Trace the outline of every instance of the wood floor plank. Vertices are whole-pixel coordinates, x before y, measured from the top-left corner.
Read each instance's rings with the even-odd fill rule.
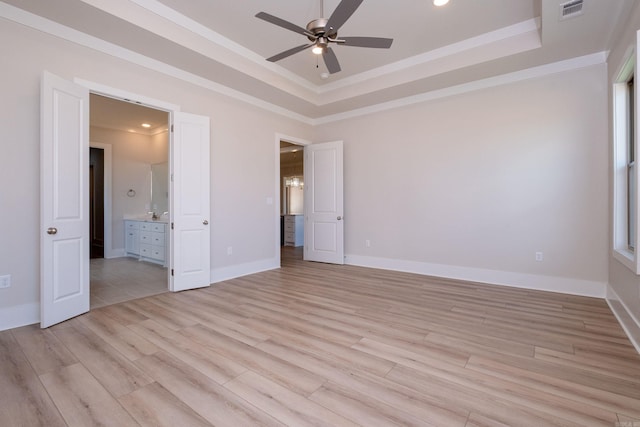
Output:
[[[289,329],[288,324],[275,323],[263,317],[257,317],[243,321],[243,324],[252,326],[251,327],[277,337],[287,340],[291,346],[321,355],[328,355],[333,358],[356,368],[383,376],[394,366],[394,362],[385,359],[372,354],[360,351],[356,347],[337,344],[310,335],[292,332]]]
[[[47,373],[40,376],[42,382],[62,414],[69,427],[81,427],[95,425],[110,427],[125,427],[138,425],[123,408],[82,364],[75,364],[56,371]]]
[[[201,325],[187,328],[182,331],[186,336],[195,341],[210,348],[217,353],[236,361],[248,369],[252,370],[301,395],[307,396],[320,387],[327,380],[307,370],[272,356],[261,350],[228,337]]]
[[[397,339],[401,339],[410,342],[421,342],[430,331],[428,330],[415,327],[408,327],[401,329],[389,324],[382,323],[370,320],[362,317],[331,310],[323,309],[316,309],[300,316],[302,318],[316,325],[324,325],[356,335],[373,338],[380,337],[387,337]]]
[[[214,381],[165,352],[160,352],[135,361],[139,367],[156,379],[158,383],[189,406],[197,413],[213,425],[228,426],[279,426],[283,425],[272,417],[239,397]]]
[[[216,310],[209,307],[205,308],[186,303],[182,301],[178,301],[170,295],[156,297],[156,303],[164,304],[184,313],[186,309],[198,323],[232,338],[250,345],[253,345],[266,340],[270,337],[260,332],[244,326],[237,321],[233,321],[219,315]]]
[[[11,331],[0,331],[0,389],[2,393],[2,399],[0,399],[0,425],[5,426],[19,425],[24,426],[65,426],[65,422],[25,356],[13,336]]]
[[[171,294],[171,297],[177,301],[181,302],[197,310],[208,312],[212,312],[221,317],[230,321],[237,322],[247,318],[244,314],[238,311],[236,305],[230,303],[220,296],[211,294],[203,289],[196,293],[190,292],[184,292],[175,294]],[[223,288],[222,284],[216,284],[216,292],[219,288]]]
[[[159,384],[154,382],[129,394],[122,396],[118,399],[123,406],[142,427],[175,427],[179,426],[192,427],[209,427],[212,425],[184,403]]]
[[[39,328],[38,325],[31,325],[13,330],[13,335],[35,371],[38,375],[58,369],[62,367],[77,363],[77,359],[58,339],[51,330],[44,330]]]
[[[55,334],[75,356],[110,393],[117,397],[131,392],[153,381],[123,355],[86,327],[79,324],[71,328],[58,331]]]
[[[468,383],[462,378],[442,378],[438,375],[431,375],[414,369],[399,366],[395,368],[387,375],[388,379],[413,389],[418,393],[429,395],[436,393],[444,399],[448,400],[450,405],[459,405],[468,409],[472,413],[476,413],[510,426],[566,426],[581,427],[585,425],[596,426],[610,426],[613,422],[610,415],[606,420],[592,418],[587,415],[576,413],[572,413],[580,421],[574,421],[560,417],[552,411],[543,410],[503,398],[509,395],[509,388],[504,389],[500,396],[486,391],[467,387]],[[553,409],[553,403],[550,403],[546,408]],[[586,425],[584,419],[589,420]]]
[[[112,318],[119,323],[126,325],[138,323],[148,319],[148,317],[137,311],[122,304],[114,304],[94,310],[92,311],[104,314]]]
[[[376,426],[438,426],[427,421],[411,415],[398,409],[371,398],[365,395],[358,395],[348,388],[336,385],[329,382],[324,385],[317,391],[312,394],[309,398],[313,401],[330,408],[341,415],[353,421],[362,425],[375,427]]]
[[[77,319],[79,322],[121,353],[130,360],[134,360],[157,352],[159,348],[147,340],[139,336],[134,333],[124,325],[117,322],[103,312],[99,311],[94,311]]]
[[[279,342],[275,339],[270,339],[260,344],[259,348],[273,355],[296,365],[305,367],[318,375],[326,378],[333,383],[348,387],[360,395],[365,395],[402,410],[433,425],[459,425],[465,421],[468,414],[466,410],[460,406],[454,406],[436,396],[427,396],[417,393],[411,389],[388,380],[388,379],[357,370],[354,366],[342,364],[330,357],[321,357],[315,354],[305,352],[289,346],[287,342]]]
[[[324,407],[273,382],[250,370],[224,385],[225,387],[255,406],[270,414],[283,423],[290,426],[328,426],[354,426],[358,425]]]
[[[197,322],[178,313],[166,310],[166,309],[154,303],[155,297],[148,297],[148,298],[131,301],[122,304],[127,308],[129,308],[175,331],[177,331],[185,327],[197,324]]]
[[[581,351],[576,354],[569,354],[543,348],[536,348],[535,355],[536,359],[554,363],[554,364],[571,368],[577,367],[583,370],[591,371],[595,373],[602,374],[612,378],[617,378],[624,381],[631,380],[640,385],[640,369],[637,363],[631,361],[627,362],[623,361],[610,361],[610,358],[599,356],[595,356],[591,353]]]
[[[130,325],[129,328],[139,336],[148,340],[161,349],[193,367],[203,374],[215,381],[222,384],[236,377],[246,371],[247,368],[199,343],[189,339],[179,332],[176,332],[150,319],[135,325]]]
[[[238,308],[244,312],[250,314],[252,319],[257,319],[262,322],[267,322],[278,325],[286,325],[286,329],[291,331],[296,334],[313,336],[326,341],[346,346],[350,346],[360,340],[361,336],[356,334],[346,332],[339,329],[332,328],[327,325],[316,325],[300,317],[283,312],[279,310],[267,309],[250,303],[241,305]],[[242,322],[246,322],[250,319],[248,319]]]
[[[609,411],[635,417],[640,417],[640,399],[625,394],[625,389],[629,389],[630,385],[621,382],[619,390],[606,390],[615,385],[615,381],[609,381],[605,375],[594,378],[587,372],[572,370],[560,367],[556,369],[555,365],[543,365],[531,363],[527,360],[520,361],[501,358],[497,360],[473,356],[467,365],[468,369],[476,370],[501,379],[516,381],[520,384],[539,390],[549,394],[559,396]],[[631,391],[635,394],[639,388],[631,385]],[[599,378],[608,383],[609,384],[600,383]]]
[[[484,415],[479,414],[475,413],[471,413],[466,424],[465,423],[465,427],[511,427],[511,425],[507,424],[501,422]]]
[[[453,351],[448,353],[443,351],[431,351],[428,346],[423,346],[419,348],[410,349],[395,345],[373,340],[369,338],[364,338],[359,342],[351,347],[355,349],[387,360],[394,363],[412,367],[420,367],[423,365],[438,367],[444,367],[448,365],[456,365],[462,367],[466,365],[469,355],[465,355],[457,354]]]
[[[434,331],[429,333],[424,340],[425,343],[436,343],[450,348],[468,352],[471,354],[479,354],[483,355],[499,353],[517,356],[524,356],[533,357],[535,353],[535,346],[527,344],[516,343],[504,339],[475,334],[465,331],[457,330],[453,328],[439,327],[434,327]]]

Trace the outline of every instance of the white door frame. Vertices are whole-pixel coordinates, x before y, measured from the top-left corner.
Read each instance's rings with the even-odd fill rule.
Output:
[[[174,104],[137,94],[128,91],[107,86],[102,84],[81,79],[75,77],[74,83],[87,88],[90,93],[96,94],[112,98],[134,103],[159,110],[167,111],[169,114],[169,123],[173,122],[174,113],[181,111],[179,105]],[[171,279],[170,275],[171,269],[171,257],[174,255],[170,253],[168,262],[166,286],[168,290],[170,287]],[[172,138],[169,138],[169,144],[168,149],[171,154],[172,142]],[[105,235],[105,258],[107,253],[106,242],[107,237]],[[170,210],[169,217],[173,219],[173,214]],[[105,163],[105,176],[106,174],[106,161]],[[111,235],[109,234],[109,241],[111,241]],[[105,226],[105,234],[108,232]],[[110,253],[113,252],[112,247]]]
[[[312,145],[311,141],[296,137],[289,136],[281,133],[275,133],[275,190],[274,192],[275,196],[274,210],[275,220],[275,244],[276,264],[279,268],[281,265],[281,247],[280,242],[281,240],[280,233],[281,222],[280,224],[281,208],[280,189],[282,184],[281,180],[280,165],[280,142],[282,141],[302,146]]]
[[[104,154],[104,231],[104,259],[117,257],[112,252],[112,145],[90,141],[89,146],[92,148],[102,149]]]

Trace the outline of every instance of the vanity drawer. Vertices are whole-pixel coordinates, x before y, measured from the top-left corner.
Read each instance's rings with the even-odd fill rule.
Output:
[[[163,223],[152,223],[151,226],[151,231],[161,233],[165,233],[165,224]]]
[[[152,252],[150,256],[155,259],[162,261],[164,261],[165,257],[164,247],[151,246],[151,252]]]
[[[165,236],[164,232],[150,232],[151,242],[151,244],[155,245],[164,246],[165,240]]]
[[[145,244],[141,243],[140,246],[140,256],[145,257],[152,257],[152,245],[148,244]]]
[[[145,222],[140,222],[139,224],[140,230],[147,231],[152,231],[152,224]]]
[[[155,234],[150,231],[140,231],[139,237],[140,239],[140,243],[143,244],[151,244],[153,241],[152,235]]]
[[[126,230],[138,230],[139,228],[139,222],[135,221],[125,221],[126,225]]]

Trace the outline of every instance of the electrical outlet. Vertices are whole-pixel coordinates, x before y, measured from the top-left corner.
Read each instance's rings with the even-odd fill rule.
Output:
[[[227,255],[232,255],[233,251],[233,250],[232,246],[228,246],[230,247],[227,247]]]
[[[366,239],[368,240],[365,240],[365,243],[366,247],[370,247],[371,245],[371,244],[370,240]]]
[[[543,252],[536,252],[535,255],[535,260],[538,262],[542,262],[544,258],[543,257]]]
[[[9,288],[11,285],[11,276],[9,275],[2,275],[4,276],[0,276],[0,288]]]

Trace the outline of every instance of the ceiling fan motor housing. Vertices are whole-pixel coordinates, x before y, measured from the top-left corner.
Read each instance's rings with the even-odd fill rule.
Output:
[[[309,41],[316,41],[319,37],[323,37],[331,39],[335,39],[337,36],[337,31],[332,28],[326,29],[326,25],[328,22],[328,18],[320,18],[312,21],[307,24],[306,28],[308,32],[315,36],[308,36]]]

